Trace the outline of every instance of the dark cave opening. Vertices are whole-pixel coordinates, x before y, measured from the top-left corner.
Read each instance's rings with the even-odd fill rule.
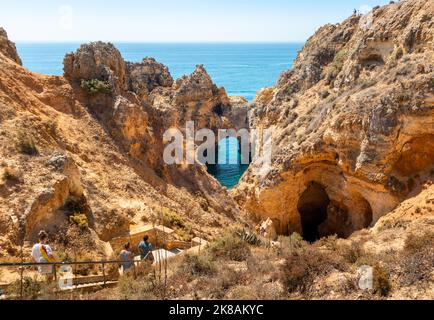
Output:
[[[319,228],[327,219],[327,210],[331,200],[330,199],[324,187],[320,184],[315,182],[311,182],[300,198],[298,204],[298,208],[301,218],[302,229],[303,237],[306,241],[313,242],[320,239],[320,232]]]

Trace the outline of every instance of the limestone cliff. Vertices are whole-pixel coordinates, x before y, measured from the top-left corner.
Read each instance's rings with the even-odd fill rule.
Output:
[[[371,226],[405,199],[419,193],[423,183],[433,178],[434,160],[434,7],[433,1],[411,0],[375,8],[371,13],[363,16],[356,14],[339,24],[322,26],[308,41],[298,56],[292,69],[282,74],[275,87],[265,89],[258,93],[251,111],[251,126],[260,130],[270,127],[273,131],[272,150],[272,164],[265,177],[260,175],[261,167],[253,163],[234,193],[237,200],[258,220],[272,218],[279,234],[287,234],[295,231],[304,233],[311,239],[333,234],[346,237],[356,230]]]
[[[23,63],[18,55],[18,54],[14,43],[9,40],[6,31],[2,28],[0,26],[0,52],[6,57],[21,65]]]
[[[174,81],[167,67],[148,57],[139,63],[126,63],[114,45],[98,42],[84,45],[74,53],[68,54],[64,61],[64,77],[48,76],[32,73],[22,67],[14,47],[2,31],[0,46],[0,254],[18,254],[20,244],[34,241],[40,229],[46,229],[58,245],[75,246],[104,254],[111,253],[106,242],[114,237],[127,234],[131,226],[164,219],[177,222],[179,239],[188,239],[195,236],[210,238],[221,231],[221,227],[234,223],[239,215],[237,206],[228,193],[215,179],[208,175],[205,166],[165,166],[162,158],[164,145],[162,139],[164,131],[173,125],[183,129],[185,120],[194,120],[203,125],[209,123],[214,126],[229,122],[224,115],[216,111],[220,108],[231,108],[229,99],[224,90],[216,87],[202,66],[198,66],[192,75]],[[78,236],[69,230],[80,228]],[[75,243],[81,239],[86,239],[85,245]]]

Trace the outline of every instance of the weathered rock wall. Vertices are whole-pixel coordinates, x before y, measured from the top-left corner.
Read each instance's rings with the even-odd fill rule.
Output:
[[[327,210],[329,221],[316,222],[323,235],[337,233],[347,236],[353,231],[372,225],[406,198],[420,191],[420,186],[433,175],[434,92],[434,6],[432,2],[413,0],[396,3],[376,8],[366,16],[354,15],[341,24],[324,26],[310,38],[296,59],[293,69],[282,74],[276,86],[260,92],[252,107],[251,126],[264,129],[271,128],[273,132],[272,163],[264,176],[264,167],[254,162],[235,192],[236,199],[259,220],[271,217],[280,233],[303,232],[303,208],[310,206],[313,211]],[[300,200],[306,193],[312,183],[320,184],[329,197],[330,203],[300,204]]]

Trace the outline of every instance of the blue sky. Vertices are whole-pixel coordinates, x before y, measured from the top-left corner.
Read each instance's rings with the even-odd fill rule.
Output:
[[[53,0],[19,0],[15,1],[1,0],[0,23],[7,31],[13,41],[62,41],[69,42],[99,40],[118,42],[234,42],[242,41],[249,42],[280,42],[305,41],[320,26],[326,23],[337,23],[349,16],[355,8],[387,4],[389,0],[259,0],[127,0],[120,1],[86,0],[63,1]]]

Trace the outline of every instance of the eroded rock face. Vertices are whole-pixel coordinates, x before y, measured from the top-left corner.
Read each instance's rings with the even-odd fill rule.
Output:
[[[211,237],[221,231],[220,226],[234,223],[240,215],[236,203],[202,165],[182,166],[166,166],[163,160],[163,133],[171,127],[185,128],[185,122],[191,120],[204,125],[211,123],[216,126],[229,122],[213,108],[230,102],[225,91],[216,87],[203,67],[198,67],[195,73],[184,78],[175,85],[167,68],[149,57],[136,64],[125,62],[117,49],[111,44],[99,42],[81,46],[77,51],[65,57],[65,77],[44,76],[32,73],[17,65],[9,58],[0,53],[0,159],[0,255],[19,253],[19,246],[34,240],[40,229],[47,229],[54,240],[72,231],[75,223],[83,228],[82,233],[91,247],[79,247],[102,255],[108,253],[106,241],[118,236],[128,234],[130,226],[159,220],[163,211],[178,216],[188,227],[189,232],[178,235],[180,239],[192,236]],[[82,80],[95,80],[110,83],[110,92],[81,88]],[[28,154],[22,150],[30,148],[32,152]],[[64,239],[57,239],[62,243],[69,243]]]
[[[61,209],[70,198],[82,198],[84,190],[82,185],[78,168],[72,159],[64,155],[56,154],[47,161],[48,166],[55,172],[57,176],[52,186],[44,189],[40,193],[35,196],[34,200],[24,213],[25,225],[25,239],[34,242],[38,240],[38,230],[46,230],[50,232],[56,232],[62,224],[68,223],[68,217]]]
[[[22,65],[22,62],[17,52],[15,44],[9,40],[6,31],[2,28],[0,26],[0,52],[8,58],[13,60],[15,62],[20,65]]]
[[[93,43],[82,45],[75,53],[67,54],[64,60],[64,74],[65,78],[75,81],[79,83],[83,80],[89,80],[96,79],[109,82],[110,85],[115,94],[120,94],[126,90],[127,86],[126,69],[126,65],[118,49],[115,48],[113,44],[100,42],[93,42]]]
[[[414,0],[401,2],[374,9],[372,15],[364,16],[355,15],[340,24],[323,26],[308,42],[298,56],[293,69],[283,74],[276,87],[261,91],[252,107],[251,126],[260,129],[271,128],[273,132],[272,163],[269,168],[253,163],[236,191],[236,199],[259,220],[272,218],[279,233],[303,232],[305,228],[314,228],[315,238],[336,233],[346,237],[356,230],[370,226],[405,199],[418,191],[423,183],[430,179],[434,168],[432,141],[434,129],[434,53],[433,26],[434,6],[432,2]],[[324,194],[311,188],[312,183],[319,185]],[[318,199],[309,202],[308,198]]]
[[[134,92],[140,97],[147,97],[152,90],[159,86],[164,87],[171,87],[174,81],[167,67],[152,58],[146,58],[140,63],[127,63],[128,79],[128,85],[129,90]]]
[[[224,88],[218,88],[213,82],[210,76],[202,65],[198,65],[192,74],[184,76],[176,80],[171,88],[154,90],[150,96],[154,109],[164,113],[165,127],[177,127],[184,131],[185,126],[188,121],[194,121],[197,129],[207,128],[216,130],[231,125],[224,116],[224,111],[225,107],[231,104]]]

